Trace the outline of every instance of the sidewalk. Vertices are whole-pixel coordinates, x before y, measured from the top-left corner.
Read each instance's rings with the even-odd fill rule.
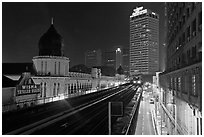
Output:
[[[157,111],[157,115],[156,115],[154,106],[153,109],[151,111],[153,117],[155,128],[156,131],[158,135],[167,135],[167,128],[165,124],[166,123],[162,121],[162,124],[161,122],[161,115],[159,111]],[[161,131],[161,125],[162,127],[162,134]]]

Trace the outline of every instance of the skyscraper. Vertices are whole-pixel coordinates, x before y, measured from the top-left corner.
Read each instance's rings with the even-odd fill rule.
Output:
[[[85,52],[85,65],[88,67],[101,66],[101,64],[102,54],[100,49],[96,50],[90,50]]]
[[[143,7],[139,7],[135,9],[130,17],[130,75],[139,74],[151,75],[156,73],[155,72],[159,70],[159,15],[155,13],[148,9],[143,9]]]
[[[166,108],[168,108],[169,99],[177,107],[173,108],[175,113],[171,116],[174,117],[179,128],[175,128],[171,129],[175,124],[168,122],[167,114],[164,116],[168,131],[169,134],[194,135],[202,135],[202,93],[202,30],[202,2],[170,2],[165,5],[166,10],[167,22],[166,43],[167,53],[166,68],[164,72],[160,74],[160,87],[162,95],[163,101],[162,101]]]
[[[124,74],[128,75],[129,73],[129,47],[125,47],[125,45],[122,50],[122,67],[124,71]]]
[[[122,68],[122,53],[121,48],[117,48],[116,51],[116,70],[121,66]]]
[[[124,48],[126,48],[121,45],[116,45],[118,46],[113,46],[112,48],[108,49],[103,52],[103,64],[104,66],[108,66],[114,68],[116,70],[121,66],[123,69],[124,67],[123,68],[124,61],[123,63],[124,58],[122,57],[124,57],[128,58],[125,56],[129,56],[127,55],[124,56]],[[126,67],[127,69],[127,66]]]

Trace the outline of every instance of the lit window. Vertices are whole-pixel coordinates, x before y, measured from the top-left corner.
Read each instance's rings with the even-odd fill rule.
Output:
[[[196,76],[194,74],[192,77],[192,94],[195,96],[197,96],[196,87]]]

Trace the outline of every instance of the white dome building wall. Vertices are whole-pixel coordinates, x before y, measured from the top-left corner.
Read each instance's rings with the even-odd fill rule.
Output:
[[[65,57],[51,56],[37,56],[33,58],[33,63],[35,68],[38,75],[43,75],[60,76],[64,76],[68,75],[69,69],[69,59]]]

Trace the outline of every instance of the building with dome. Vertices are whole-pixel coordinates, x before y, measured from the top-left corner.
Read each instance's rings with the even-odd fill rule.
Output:
[[[13,109],[27,107],[39,104],[46,103],[72,97],[90,93],[95,92],[104,88],[112,87],[124,82],[124,80],[113,77],[105,76],[101,76],[101,72],[98,68],[93,68],[91,74],[79,73],[73,72],[69,72],[69,62],[70,62],[69,58],[64,56],[63,46],[63,40],[61,35],[57,31],[52,23],[48,30],[41,36],[38,44],[39,52],[39,56],[34,56],[32,60],[33,62],[33,68],[35,72],[33,75],[29,72],[25,72],[18,76],[19,78],[17,83],[22,83],[16,85],[16,90],[10,90],[9,95],[2,93],[4,97],[4,100],[8,100],[12,99],[13,104],[3,104],[3,111],[9,111],[11,107],[13,111]],[[30,84],[25,81],[31,81]],[[10,75],[9,78],[13,78]]]

